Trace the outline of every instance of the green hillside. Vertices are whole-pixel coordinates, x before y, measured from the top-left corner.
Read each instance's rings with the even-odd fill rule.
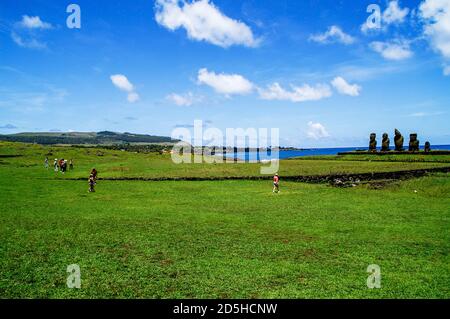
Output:
[[[0,135],[0,141],[35,143],[46,145],[55,144],[87,144],[102,145],[126,143],[145,143],[149,144],[158,143],[173,143],[179,140],[174,140],[169,137],[148,135],[144,134],[122,133],[107,131],[103,131],[101,132],[45,132],[21,133],[6,135]]]

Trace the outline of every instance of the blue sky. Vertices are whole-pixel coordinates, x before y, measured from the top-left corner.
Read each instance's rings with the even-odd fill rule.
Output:
[[[204,120],[205,125],[220,128],[280,128],[281,145],[303,147],[366,146],[370,132],[376,132],[380,141],[383,131],[392,134],[396,127],[405,135],[416,131],[422,144],[427,139],[433,144],[450,144],[450,0],[399,1],[237,0],[188,1],[164,0],[97,1],[79,0],[63,1],[41,0],[27,1],[1,0],[0,5],[0,134],[28,131],[112,131],[170,135],[175,126],[191,126],[195,119]],[[66,7],[72,3],[79,5],[81,12],[81,28],[68,28]],[[379,24],[367,29],[366,21],[371,13],[366,10],[369,4],[378,4],[380,12]]]

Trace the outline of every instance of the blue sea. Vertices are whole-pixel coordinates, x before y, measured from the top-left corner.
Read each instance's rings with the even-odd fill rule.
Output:
[[[346,152],[358,150],[367,150],[367,147],[345,147],[343,148],[322,148],[299,150],[285,150],[279,151],[278,158],[283,159],[306,156],[331,155],[336,155],[341,152]],[[226,156],[230,158],[236,158],[240,160],[251,161],[261,161],[275,159],[278,157],[276,152],[268,153],[270,152],[238,152],[236,153],[227,153]],[[431,145],[432,150],[450,150],[450,145]],[[419,148],[423,149],[423,145]]]

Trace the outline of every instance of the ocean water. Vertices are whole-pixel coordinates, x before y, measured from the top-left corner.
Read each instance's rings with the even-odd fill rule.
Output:
[[[341,152],[346,152],[358,150],[367,150],[367,147],[347,147],[345,148],[322,148],[303,150],[285,150],[279,151],[278,158],[280,159],[286,159],[296,157],[308,156],[329,155],[336,155]],[[230,158],[236,158],[240,160],[251,161],[269,160],[277,158],[276,152],[269,153],[267,152],[239,152],[235,153],[227,153],[226,156]],[[450,150],[450,145],[431,145],[431,150]],[[419,148],[423,149],[423,145]]]

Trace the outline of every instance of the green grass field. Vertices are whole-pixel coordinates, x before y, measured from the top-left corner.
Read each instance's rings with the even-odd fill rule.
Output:
[[[199,176],[249,176],[259,174],[259,164],[174,165],[170,160],[170,155],[151,155],[112,151],[6,143],[0,143],[0,155],[22,155],[22,157],[0,157],[0,298],[450,298],[450,174],[437,173],[421,178],[391,182],[379,190],[363,184],[352,188],[337,188],[324,184],[281,182],[281,194],[271,194],[271,181],[206,181],[200,182],[178,181],[155,182],[133,181],[99,181],[96,193],[88,193],[87,176],[94,165],[102,177],[133,176],[162,177]],[[384,171],[450,166],[448,157],[435,161],[406,161],[402,158],[385,161],[353,160],[330,157],[319,159],[294,159],[280,162],[280,175],[321,174]],[[43,158],[50,152],[49,159],[64,157],[75,161],[75,170],[63,176],[43,168]],[[66,288],[66,269],[69,264],[81,265],[82,289]],[[381,289],[367,289],[368,264],[378,264],[381,268]],[[86,177],[86,181],[71,180],[74,177]]]

